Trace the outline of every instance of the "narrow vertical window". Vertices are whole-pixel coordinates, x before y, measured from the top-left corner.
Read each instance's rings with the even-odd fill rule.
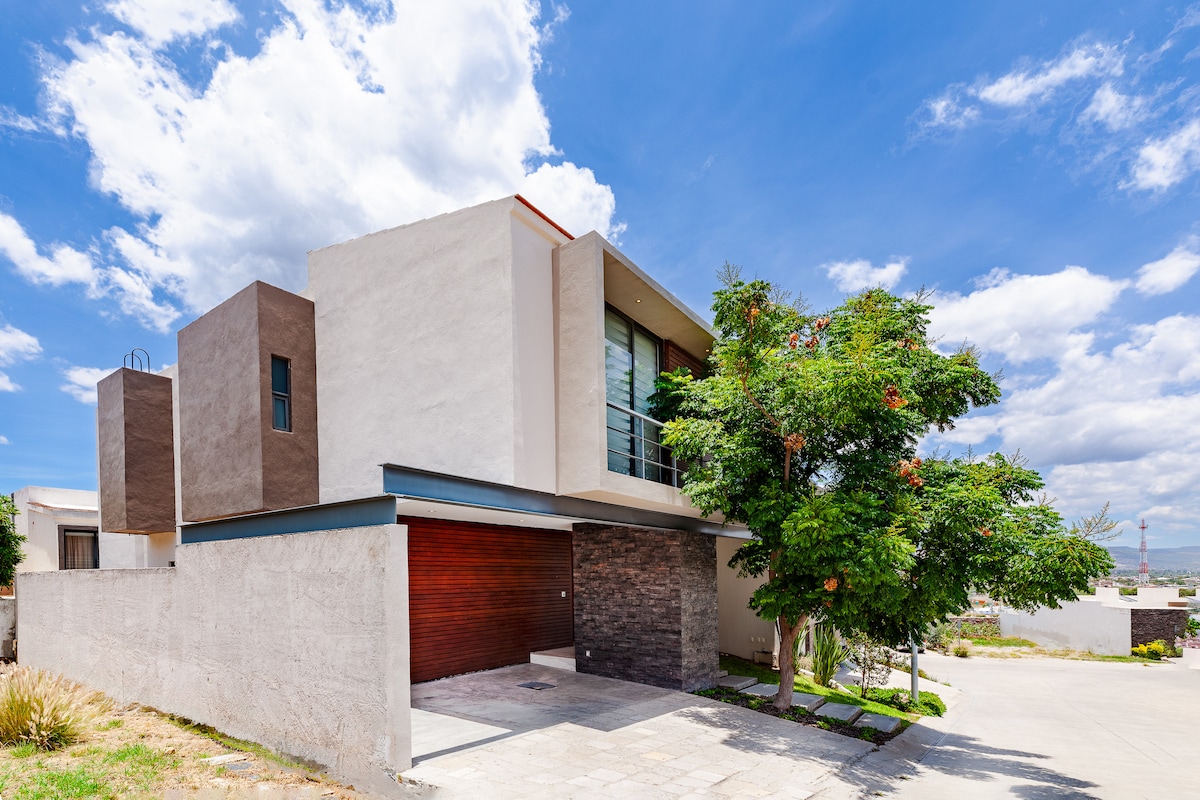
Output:
[[[290,362],[282,357],[271,356],[271,374],[273,413],[273,429],[287,431],[292,431],[291,406],[291,391]]]

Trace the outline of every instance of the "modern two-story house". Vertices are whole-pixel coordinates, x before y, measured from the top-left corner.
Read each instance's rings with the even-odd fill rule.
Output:
[[[554,650],[581,671],[685,690],[713,683],[719,649],[744,654],[771,647],[772,629],[744,607],[752,585],[724,566],[745,532],[700,517],[678,490],[679,474],[648,405],[656,374],[682,365],[701,373],[713,338],[708,325],[596,232],[574,238],[522,198],[514,196],[310,252],[308,287],[297,295],[257,281],[179,331],[178,365],[158,375],[123,368],[99,386],[100,530],[160,537],[177,529],[182,543],[395,521],[407,526],[411,681],[415,682],[530,660],[530,654]]]

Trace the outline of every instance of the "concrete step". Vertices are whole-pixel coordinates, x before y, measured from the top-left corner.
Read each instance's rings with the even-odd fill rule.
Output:
[[[861,707],[848,704],[825,702],[814,711],[819,716],[834,719],[849,723],[852,723],[860,717],[863,712]]]
[[[740,691],[756,684],[757,680],[753,677],[733,675],[726,675],[718,679],[717,686],[724,688],[729,688]]]
[[[729,673],[725,670],[719,670],[716,675],[716,676],[719,680],[719,678],[727,677]]]
[[[530,663],[571,671],[576,671],[576,662],[573,647],[566,647],[530,653]]]
[[[774,684],[767,684],[757,683],[749,687],[741,690],[742,693],[769,699],[774,697],[778,694],[779,686]]]
[[[901,726],[901,719],[896,717],[872,713],[863,713],[854,724],[858,728],[870,727],[885,733],[891,733]]]
[[[801,708],[807,711],[812,712],[825,703],[824,697],[817,695],[806,693],[797,692],[793,694],[792,706],[796,708]]]

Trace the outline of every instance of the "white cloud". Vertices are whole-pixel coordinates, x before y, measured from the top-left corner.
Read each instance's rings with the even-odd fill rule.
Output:
[[[70,58],[47,66],[43,79],[49,119],[91,148],[93,184],[143,221],[140,225],[107,230],[90,245],[105,253],[105,266],[71,278],[91,281],[151,328],[166,329],[182,311],[205,311],[256,278],[296,290],[305,284],[307,250],[519,191],[572,233],[619,234],[612,191],[589,170],[562,160],[550,141],[549,123],[534,84],[545,28],[537,27],[537,5],[518,0],[398,4],[391,15],[313,0],[283,0],[279,21],[260,35],[260,52],[246,58],[212,41],[202,45],[213,70],[207,84],[193,85],[157,45],[167,36],[219,35],[227,3],[190,4],[124,0],[109,4],[135,31],[93,32],[91,38],[69,42]]]
[[[916,116],[920,129],[943,129],[960,130],[970,126],[980,118],[980,110],[978,106],[963,103],[967,93],[961,85],[950,87],[943,95],[925,101]]]
[[[1015,70],[990,83],[978,87],[974,92],[981,101],[1004,107],[1019,107],[1039,102],[1047,98],[1057,89],[1070,82],[1097,75],[1119,75],[1123,69],[1123,58],[1117,48],[1097,43],[1078,47],[1053,61],[1045,62],[1035,69],[1023,69]]]
[[[10,440],[5,436],[0,435],[0,445],[7,445],[11,444]]]
[[[880,287],[891,289],[896,285],[906,272],[909,259],[905,257],[893,259],[881,267],[876,268],[867,260],[832,262],[819,266],[841,291],[854,291],[867,288]]]
[[[35,337],[8,324],[0,326],[0,366],[8,366],[18,362],[35,358],[42,352],[42,347]],[[5,373],[0,370],[0,392],[11,392],[19,390],[19,386]]]
[[[1059,498],[1058,509],[1069,518],[1093,512],[1110,500],[1117,518],[1156,517],[1161,531],[1177,534],[1192,530],[1200,512],[1200,497],[1193,489],[1200,481],[1200,316],[1179,313],[1148,324],[1121,327],[1103,316],[1128,283],[1094,275],[1079,267],[1069,267],[1051,276],[1033,276],[994,272],[979,281],[979,288],[967,295],[934,295],[933,330],[952,345],[967,338],[1015,366],[1035,358],[1046,358],[1050,367],[1038,373],[1023,368],[1019,379],[1003,381],[1005,393],[1000,405],[965,417],[953,431],[932,435],[924,447],[927,451],[940,445],[994,447],[1007,452],[1019,450],[1044,470],[1048,491]],[[1179,280],[1182,269],[1164,267],[1146,272],[1160,286]]]
[[[199,35],[239,19],[238,11],[226,0],[121,0],[114,0],[105,6],[108,12],[140,33],[153,45],[160,46],[177,38]]]
[[[83,404],[93,404],[97,403],[97,383],[105,377],[115,371],[115,368],[101,368],[72,366],[62,371],[67,382],[59,388]]]
[[[1070,266],[1049,275],[1023,275],[997,269],[980,280],[976,291],[966,294],[936,292],[932,298],[931,332],[951,347],[967,340],[986,351],[999,354],[1012,363],[1018,364],[1041,358],[1055,358],[1069,351],[1087,350],[1094,336],[1085,328],[1111,307],[1128,283],[1092,273],[1082,267]]]
[[[1158,295],[1173,291],[1186,284],[1200,268],[1200,238],[1192,237],[1187,244],[1179,246],[1162,259],[1144,265],[1138,270],[1136,285],[1138,292],[1148,295]]]
[[[57,286],[69,282],[79,282],[91,285],[95,282],[96,275],[90,255],[65,245],[56,243],[50,247],[49,257],[39,254],[37,246],[13,217],[0,213],[0,254],[12,262],[21,275],[32,282]]]
[[[1200,119],[1194,119],[1180,129],[1165,137],[1147,140],[1140,149],[1128,185],[1138,189],[1154,191],[1164,190],[1180,182],[1200,168]]]
[[[1144,97],[1124,95],[1115,90],[1111,83],[1106,82],[1095,93],[1090,103],[1081,116],[1082,120],[1094,120],[1102,123],[1111,131],[1123,130],[1133,126],[1145,117],[1148,103]]]

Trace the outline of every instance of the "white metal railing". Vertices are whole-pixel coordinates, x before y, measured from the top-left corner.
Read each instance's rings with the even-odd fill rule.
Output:
[[[610,402],[607,403],[606,420],[608,447],[608,469],[612,471],[678,487],[680,470],[670,447],[660,443],[662,423],[648,416]]]

